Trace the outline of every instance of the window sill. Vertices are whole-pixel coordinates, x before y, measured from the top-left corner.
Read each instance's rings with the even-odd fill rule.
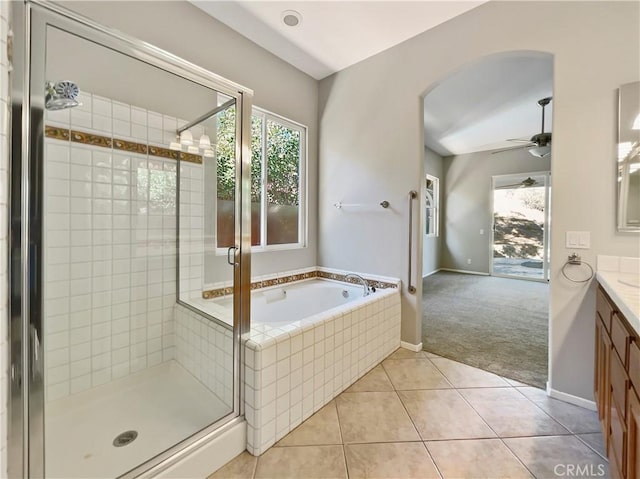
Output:
[[[251,246],[251,254],[294,250],[305,249],[308,247],[303,244],[298,243],[296,244],[270,245],[265,247],[259,246]],[[227,256],[227,248],[216,248],[216,256]]]

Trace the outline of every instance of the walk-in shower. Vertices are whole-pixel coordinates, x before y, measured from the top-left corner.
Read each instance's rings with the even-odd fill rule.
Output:
[[[148,45],[113,32],[50,3],[14,3],[15,44],[13,81],[11,227],[11,334],[10,477],[127,477],[162,470],[242,419],[241,359],[240,337],[248,329],[250,235],[248,133],[250,127],[251,91]],[[225,231],[230,232],[232,244],[214,265],[232,286],[233,307],[219,313],[201,311],[197,304],[204,288],[204,251],[216,251],[216,190],[224,175],[224,186],[233,190],[233,211]]]

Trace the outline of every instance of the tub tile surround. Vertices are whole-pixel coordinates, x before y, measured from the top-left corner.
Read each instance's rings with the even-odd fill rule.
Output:
[[[175,308],[175,360],[203,384],[225,404],[231,412],[233,408],[233,334],[230,328],[208,319],[192,311],[178,303]]]
[[[276,273],[253,278],[251,284],[251,289],[254,290],[273,287],[297,282],[305,280],[318,278],[341,282],[347,282],[356,285],[360,285],[361,283],[352,278],[346,280],[346,275],[354,272],[314,266],[306,268]],[[392,278],[364,273],[356,273],[363,277],[369,286],[378,289],[399,288],[400,284],[399,280]],[[233,293],[231,280],[208,285],[202,293],[202,299],[208,299],[219,298]]]
[[[247,449],[251,454],[260,455],[296,427],[373,368],[400,346],[400,294],[398,288],[387,288],[365,297],[302,320],[284,328],[253,328],[246,344],[245,384],[247,431]]]
[[[597,268],[596,277],[598,281],[616,303],[633,328],[640,335],[640,258],[598,255],[597,260]]]
[[[244,452],[208,478],[230,478],[368,477],[433,478],[517,477],[543,479],[570,475],[568,466],[586,468],[595,477],[608,477],[608,465],[602,451],[603,443],[596,412],[547,397],[544,391],[507,380],[496,375],[430,354],[399,349],[367,375],[326,405],[259,457]],[[388,366],[414,368],[415,359],[424,360],[443,375],[453,387],[445,389],[418,389],[423,385],[398,382],[388,373]],[[526,434],[518,437],[493,426],[516,421],[528,425]],[[484,407],[485,403],[464,399],[469,395],[501,397],[500,407]],[[380,421],[370,413],[377,408],[384,410],[379,414],[388,417]],[[554,424],[553,433],[547,427],[535,428],[536,424]]]
[[[167,149],[168,142],[174,139],[176,126],[181,120],[82,91],[80,97],[81,107],[46,112],[45,165],[45,260],[46,264],[45,295],[46,398],[51,401],[84,391],[173,359],[175,355],[176,254],[177,164],[178,153]],[[181,154],[180,158],[181,238],[180,259],[181,289],[195,295],[203,289],[203,172],[201,156]]]

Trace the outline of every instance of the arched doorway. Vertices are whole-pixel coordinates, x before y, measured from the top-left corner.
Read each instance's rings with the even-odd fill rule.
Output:
[[[462,68],[431,87],[424,95],[424,177],[423,196],[428,202],[424,204],[422,341],[424,350],[543,389],[546,385],[548,371],[548,279],[546,275],[538,278],[539,266],[546,272],[549,231],[549,195],[552,101],[538,103],[553,96],[553,56],[547,53],[526,51],[491,55]],[[495,264],[513,264],[518,274],[508,274]],[[537,201],[541,185],[543,202]],[[495,208],[499,195],[500,209]]]

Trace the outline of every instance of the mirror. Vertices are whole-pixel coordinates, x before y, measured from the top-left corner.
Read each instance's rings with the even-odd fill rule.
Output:
[[[618,156],[617,161],[618,169],[618,212],[617,217],[618,231],[631,231],[640,232],[640,81],[620,86],[619,92],[619,115]]]

